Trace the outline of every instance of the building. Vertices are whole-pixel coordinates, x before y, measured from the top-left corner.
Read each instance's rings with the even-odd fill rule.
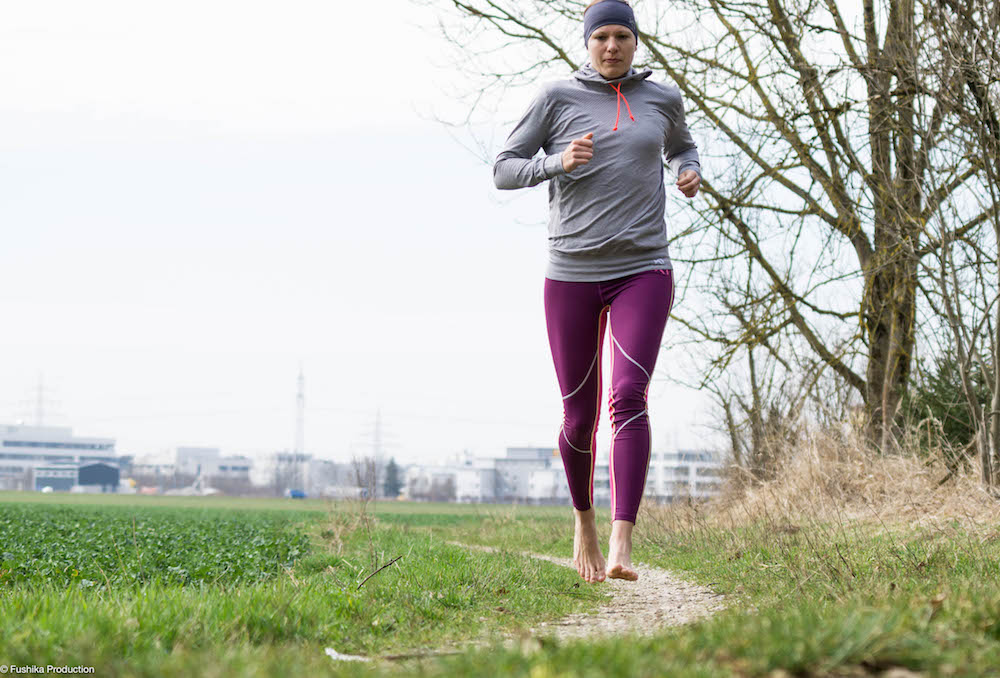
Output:
[[[100,462],[81,464],[78,469],[78,486],[86,491],[99,492],[117,492],[120,482],[120,470],[117,465]]]
[[[174,468],[176,473],[196,476],[200,474],[206,477],[249,481],[253,460],[248,457],[240,455],[228,456],[221,456],[219,448],[197,447],[177,447]]]
[[[546,504],[565,505],[570,503],[570,495],[564,467],[561,461],[561,457],[556,457],[558,463],[553,463],[549,468],[532,470],[529,475],[528,492],[526,498],[529,503],[536,504]]]
[[[646,481],[645,496],[650,496],[663,501],[673,501],[686,498],[705,499],[718,494],[721,489],[724,466],[720,456],[707,450],[679,450],[671,452],[657,452],[652,455]]]
[[[560,451],[549,447],[509,447],[503,457],[475,457],[467,455],[456,464],[439,466],[413,465],[407,468],[405,476],[405,496],[409,499],[465,502],[472,503],[488,502],[571,505],[571,498]],[[644,492],[645,499],[666,502],[689,498],[704,499],[717,494],[721,490],[723,463],[719,455],[706,450],[679,450],[668,452],[653,452],[650,456]],[[607,454],[598,454],[594,466],[593,499],[595,506],[609,507],[611,502],[609,458]]]
[[[486,466],[470,466],[458,466],[455,471],[455,492],[457,501],[469,503],[492,502],[496,500],[499,481],[497,469]]]
[[[115,439],[73,436],[72,428],[17,425],[2,425],[0,429],[0,489],[15,490],[38,490],[38,478],[48,479],[56,484],[46,483],[41,486],[53,487],[65,485],[71,466],[74,470],[82,465],[101,462],[117,466],[119,459],[115,453]]]
[[[563,469],[559,449],[550,447],[508,447],[504,457],[493,459],[498,478],[496,499],[502,501],[526,501],[532,496],[532,474],[541,471],[550,471],[556,463],[560,471]],[[534,484],[540,488],[545,483],[539,478]]]
[[[56,462],[50,465],[38,465],[31,470],[33,481],[29,488],[35,491],[41,491],[48,487],[52,491],[70,492],[78,482],[78,465],[74,462]]]
[[[424,466],[414,465],[407,468],[404,474],[404,497],[411,500],[422,501],[458,501],[457,484],[459,473],[463,470],[463,466]],[[461,501],[482,501],[467,495]]]

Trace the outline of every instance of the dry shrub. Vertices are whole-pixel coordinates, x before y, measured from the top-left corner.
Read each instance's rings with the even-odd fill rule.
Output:
[[[327,517],[322,526],[321,536],[327,540],[335,553],[340,554],[343,549],[345,537],[356,530],[362,528],[366,528],[376,519],[368,514],[368,500],[354,499],[345,499],[337,501],[329,501],[328,506]]]
[[[794,530],[802,523],[870,522],[877,525],[928,525],[954,519],[969,527],[1000,520],[1000,503],[983,488],[974,465],[971,470],[960,467],[951,475],[940,454],[920,454],[905,445],[895,453],[883,455],[869,451],[857,433],[819,431],[804,434],[795,447],[778,456],[781,461],[770,480],[756,482],[742,469],[730,469],[722,494],[705,503],[685,502],[657,506],[645,501],[640,522],[647,521],[652,531],[688,531],[697,525],[730,528],[764,523],[778,530]]]

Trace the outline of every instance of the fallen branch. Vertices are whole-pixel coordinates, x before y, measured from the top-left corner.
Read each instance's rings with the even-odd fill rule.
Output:
[[[425,658],[458,655],[463,653],[458,650],[444,650],[442,651],[430,651],[407,653],[386,655],[382,655],[380,659],[391,661],[400,661],[404,660]]]
[[[393,564],[403,557],[403,554],[395,558],[373,572],[360,582],[356,590],[360,590],[361,587],[370,579],[376,575],[380,572]]]

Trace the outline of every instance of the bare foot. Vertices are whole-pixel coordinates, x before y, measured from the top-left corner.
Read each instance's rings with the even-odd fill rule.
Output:
[[[634,581],[638,580],[638,574],[632,565],[631,560],[632,542],[631,535],[634,524],[624,520],[614,520],[612,528],[612,532],[609,545],[609,554],[606,571],[607,577]]]
[[[574,509],[575,519],[574,553],[573,562],[582,578],[589,583],[605,581],[605,562],[599,546],[598,541],[594,509],[592,507],[586,511],[581,511]]]

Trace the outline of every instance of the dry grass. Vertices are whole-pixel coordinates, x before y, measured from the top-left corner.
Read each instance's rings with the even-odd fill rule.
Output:
[[[1000,503],[982,488],[976,468],[960,469],[950,476],[941,455],[920,455],[904,448],[899,453],[883,456],[868,452],[859,437],[815,433],[803,437],[797,447],[775,457],[783,460],[770,481],[750,482],[745,471],[735,469],[730,472],[723,493],[717,498],[702,504],[685,502],[658,506],[648,502],[643,505],[644,520],[668,530],[689,528],[695,524],[725,528],[764,523],[778,530],[791,529],[804,522],[867,523],[884,526],[917,525],[930,526],[956,520],[967,528],[1000,522]]]
[[[370,530],[370,524],[374,519],[368,513],[368,501],[359,499],[344,499],[337,501],[330,501],[327,513],[327,520],[323,523],[320,535],[323,539],[327,540],[334,553],[339,554],[343,551],[346,536],[363,527]]]

